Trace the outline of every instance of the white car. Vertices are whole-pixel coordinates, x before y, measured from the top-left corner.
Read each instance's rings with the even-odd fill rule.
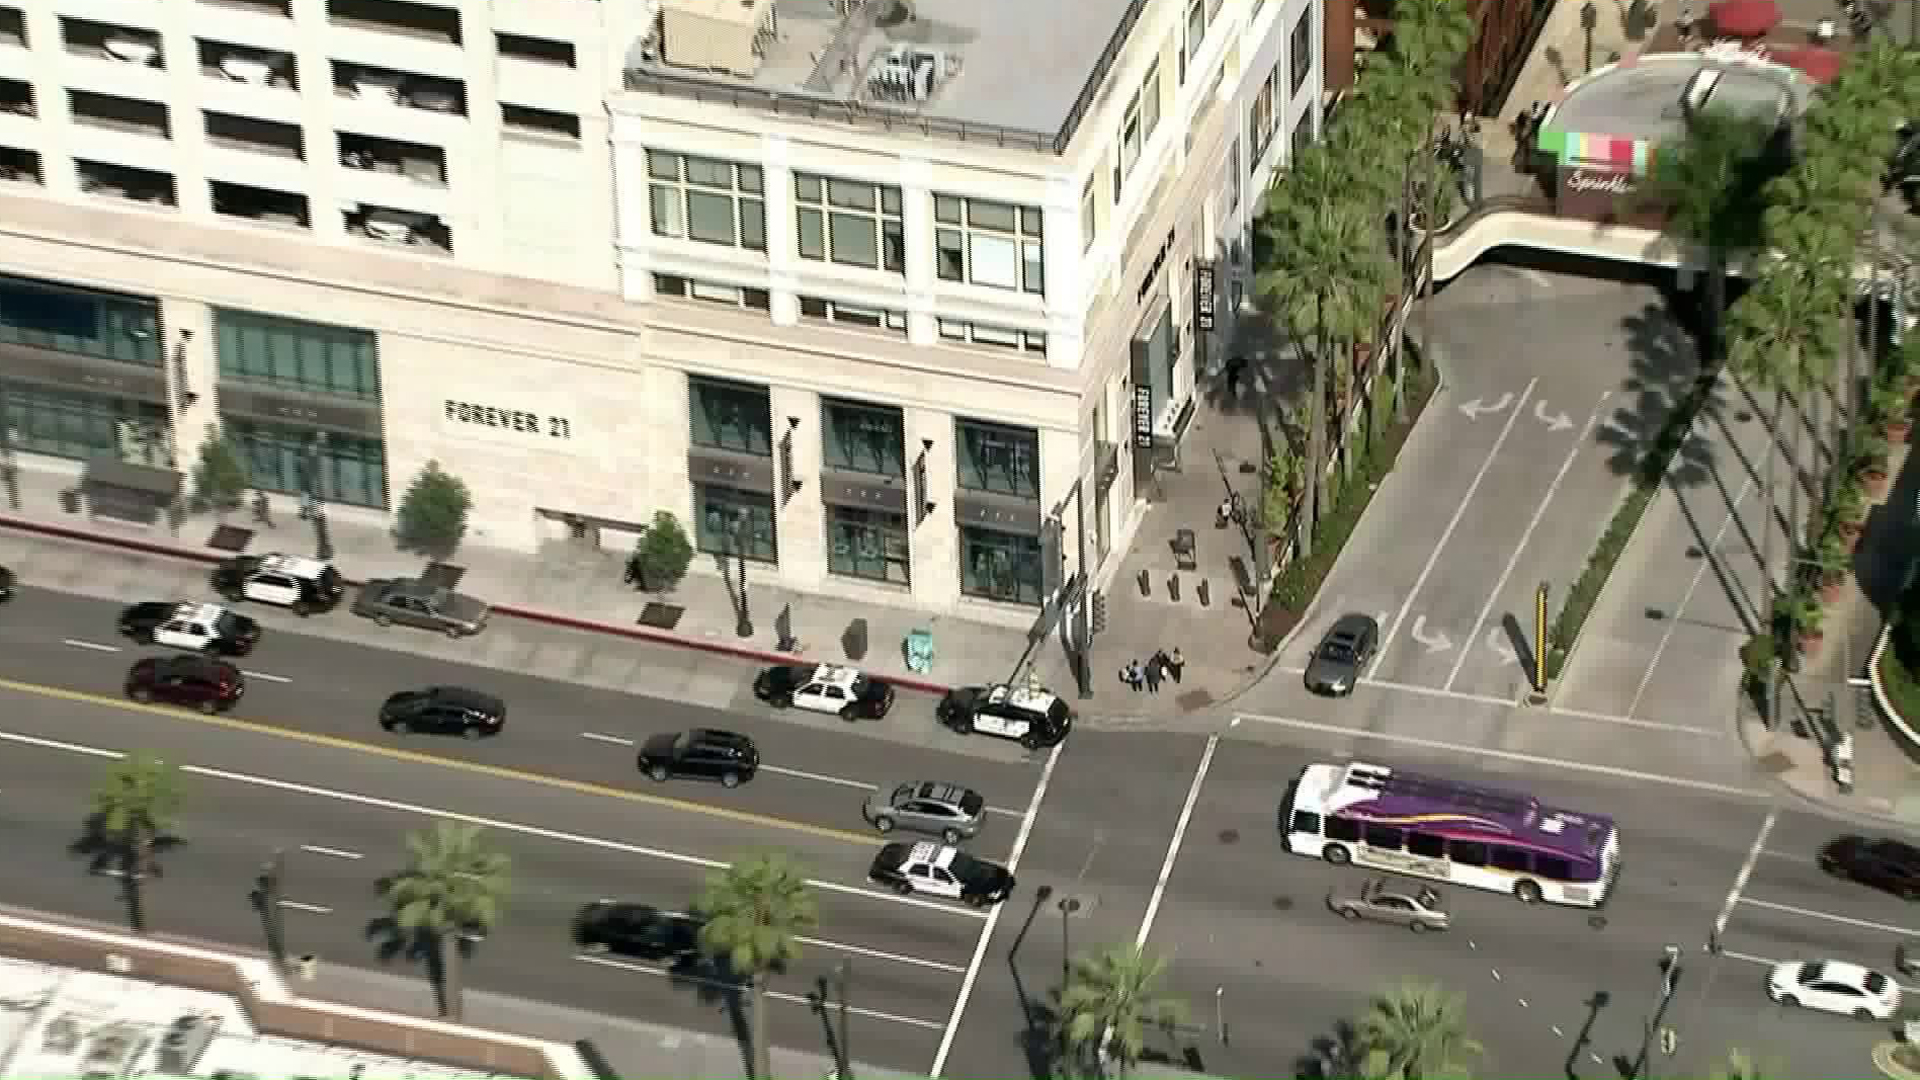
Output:
[[[1887,1021],[1900,1010],[1901,988],[1885,975],[1856,964],[1828,960],[1810,962],[1785,962],[1775,965],[1770,974],[1767,987],[1769,997],[1781,1005],[1803,1007],[1853,1016],[1865,1020]]]

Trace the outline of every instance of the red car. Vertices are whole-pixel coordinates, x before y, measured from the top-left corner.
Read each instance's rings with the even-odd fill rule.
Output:
[[[139,660],[130,668],[126,682],[126,694],[137,702],[161,702],[195,708],[204,713],[211,714],[230,709],[244,693],[244,680],[239,669],[230,663],[199,655],[179,655]]]

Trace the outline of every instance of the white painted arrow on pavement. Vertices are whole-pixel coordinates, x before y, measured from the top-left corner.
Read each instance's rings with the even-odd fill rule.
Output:
[[[1513,396],[1511,392],[1504,392],[1493,404],[1487,404],[1480,398],[1461,403],[1457,408],[1471,420],[1477,420],[1481,415],[1504,411],[1512,404]]]
[[[1547,404],[1544,399],[1536,400],[1535,414],[1537,419],[1546,425],[1550,431],[1557,432],[1573,427],[1573,421],[1563,412],[1548,414],[1546,410]]]
[[[1437,632],[1431,635],[1426,634],[1424,615],[1417,616],[1410,632],[1414,641],[1433,653],[1448,651],[1454,646],[1451,640],[1444,632]]]
[[[1503,666],[1519,666],[1520,660],[1513,645],[1502,626],[1489,627],[1488,634],[1484,640],[1487,648],[1494,653]]]

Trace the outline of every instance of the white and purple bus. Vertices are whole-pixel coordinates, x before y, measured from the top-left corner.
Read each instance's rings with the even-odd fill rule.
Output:
[[[1540,901],[1597,908],[1606,900],[1619,869],[1619,835],[1613,819],[1543,805],[1536,797],[1356,761],[1346,765],[1316,764],[1305,767],[1280,809],[1278,825],[1288,850],[1296,854],[1508,893],[1529,904]]]

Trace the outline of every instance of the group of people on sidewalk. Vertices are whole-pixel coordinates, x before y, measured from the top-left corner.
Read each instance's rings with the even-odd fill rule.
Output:
[[[1176,647],[1170,654],[1163,650],[1155,652],[1144,664],[1138,660],[1131,661],[1120,670],[1120,680],[1135,692],[1145,691],[1157,693],[1163,682],[1169,679],[1176,684],[1180,684],[1185,661],[1180,649]]]

